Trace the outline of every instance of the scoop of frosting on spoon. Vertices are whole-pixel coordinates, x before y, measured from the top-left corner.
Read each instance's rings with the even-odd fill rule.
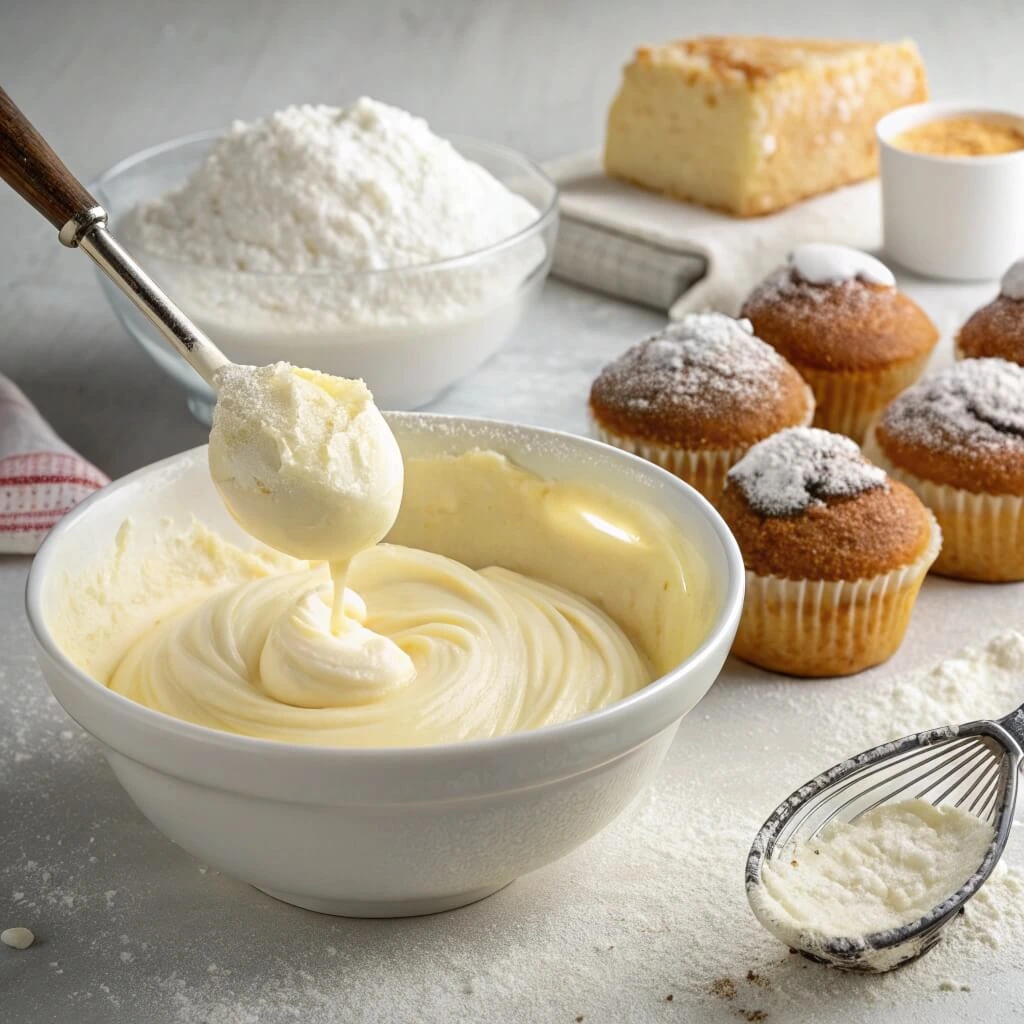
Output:
[[[209,462],[212,479],[226,507],[247,533],[274,548],[299,559],[330,561],[335,590],[332,629],[336,632],[343,627],[344,584],[349,563],[357,553],[376,544],[389,532],[397,516],[403,492],[403,461],[397,442],[363,381],[340,378],[280,362],[262,367],[227,364],[213,377],[218,396],[210,437]]]

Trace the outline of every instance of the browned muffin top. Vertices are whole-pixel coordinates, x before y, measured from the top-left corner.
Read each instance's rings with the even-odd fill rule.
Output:
[[[888,406],[876,428],[875,438],[882,452],[896,466],[922,479],[976,493],[1024,495],[1024,367],[1001,359],[967,359],[929,376],[902,394]]]
[[[957,336],[957,343],[963,355],[968,358],[995,357],[1024,365],[1024,301],[1000,295],[992,302],[976,311],[961,328]]]
[[[749,324],[718,313],[688,314],[629,349],[622,357],[605,367],[591,386],[590,410],[600,425],[625,436],[693,449],[729,449],[750,444],[785,427],[807,421],[814,401],[801,377],[775,350],[753,335]]]
[[[774,272],[752,292],[743,306],[742,315],[750,319],[758,336],[773,346],[795,366],[819,370],[868,370],[885,367],[924,355],[933,348],[939,337],[938,329],[914,301],[894,288],[857,279],[821,284],[807,282],[789,265]]]
[[[804,428],[785,431],[756,445],[730,472],[718,508],[737,539],[747,568],[755,573],[792,579],[854,580],[872,577],[912,563],[928,548],[933,524],[925,508],[909,488],[890,480],[883,471],[866,460],[852,440],[821,430]]]

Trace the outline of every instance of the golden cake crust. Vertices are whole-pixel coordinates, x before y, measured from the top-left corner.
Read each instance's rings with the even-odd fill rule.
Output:
[[[828,499],[793,516],[774,517],[758,514],[739,487],[729,483],[719,500],[719,510],[738,541],[747,569],[762,576],[815,580],[856,580],[870,578],[911,564],[925,553],[931,539],[932,522],[923,504],[908,487],[891,480],[887,487],[880,487],[849,498]]]
[[[704,36],[673,41],[659,46],[645,46],[637,48],[633,64],[673,63],[696,79],[723,82],[740,80],[752,84],[760,83],[786,73],[804,69],[813,58],[856,53],[869,48],[871,44],[847,41],[759,36]]]
[[[603,369],[592,385],[589,404],[592,416],[602,428],[629,438],[695,450],[722,450],[746,447],[784,428],[807,422],[813,407],[813,396],[795,369],[771,348],[722,314],[693,314],[640,342]]]
[[[975,312],[960,329],[956,339],[959,352],[965,358],[998,357],[1024,366],[1024,302],[1000,295],[993,301]]]
[[[940,337],[937,327],[913,300],[895,288],[872,284],[857,279],[831,284],[813,284],[803,280],[792,268],[783,268],[771,275],[754,290],[743,305],[742,315],[750,319],[757,334],[774,347],[796,367],[824,371],[862,371],[888,368],[917,359],[930,352]]]

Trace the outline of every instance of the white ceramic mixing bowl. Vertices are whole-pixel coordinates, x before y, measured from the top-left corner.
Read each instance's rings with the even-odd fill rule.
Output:
[[[698,650],[667,674],[615,705],[562,724],[486,740],[420,748],[342,749],[292,745],[218,732],[163,715],[115,693],[80,671],[59,649],[46,616],[73,575],[109,556],[119,526],[130,516],[141,535],[169,516],[184,523],[192,516],[232,538],[243,539],[215,496],[203,447],[139,470],[102,490],[65,518],[49,536],[32,565],[26,605],[43,673],[57,699],[74,719],[99,740],[115,774],[142,812],[165,834],[200,859],[284,901],[321,912],[358,916],[403,916],[451,909],[487,896],[516,878],[567,853],[610,823],[655,775],[682,718],[702,697],[720,672],[737,627],[743,595],[743,565],[736,543],[715,510],[696,491],[661,469],[624,452],[583,438],[498,422],[398,413],[390,419],[406,456],[456,454],[477,448],[496,450],[543,477],[600,486],[658,509],[682,532],[705,562],[710,577],[711,628]]]

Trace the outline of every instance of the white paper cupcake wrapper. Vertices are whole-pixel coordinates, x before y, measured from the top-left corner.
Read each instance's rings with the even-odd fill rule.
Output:
[[[725,450],[707,449],[685,449],[627,437],[607,429],[591,418],[598,437],[606,443],[641,457],[664,468],[692,486],[714,503],[721,495],[729,469],[742,458],[752,445],[747,445]],[[808,411],[799,426],[809,426],[814,416],[814,394],[807,388]]]
[[[746,452],[746,447],[727,450],[695,450],[681,449],[624,437],[595,424],[598,436],[604,442],[641,457],[664,468],[695,488],[711,501],[717,500],[723,489],[728,471]]]
[[[847,372],[804,369],[800,371],[813,389],[818,404],[814,422],[818,427],[850,437],[859,444],[863,442],[871,422],[890,401],[920,378],[931,352],[918,358],[882,371]]]
[[[932,535],[927,550],[911,564],[873,577],[852,581],[793,580],[747,572],[744,607],[734,652],[741,658],[774,671],[803,676],[833,676],[853,673],[884,661],[893,654],[903,639],[920,586],[942,545],[942,532],[931,515]]]
[[[910,487],[937,518],[943,533],[943,548],[933,568],[934,572],[959,578],[998,582],[1024,579],[1024,496],[976,493],[922,479],[895,466],[882,451],[872,431],[865,445],[865,454],[892,477]]]

